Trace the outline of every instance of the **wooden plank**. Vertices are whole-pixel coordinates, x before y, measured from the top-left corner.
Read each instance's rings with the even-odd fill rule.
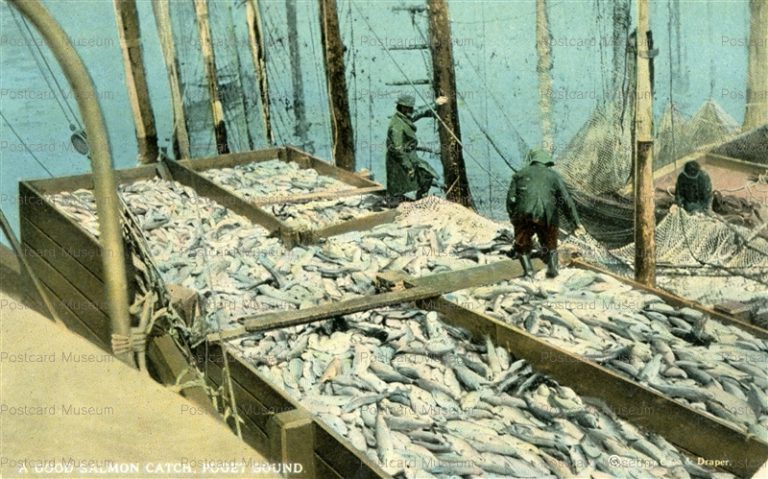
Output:
[[[355,298],[324,304],[309,308],[268,313],[242,318],[243,326],[218,333],[213,333],[208,336],[208,341],[218,341],[224,339],[230,339],[262,331],[277,329],[308,323],[391,305],[434,298],[448,292],[496,283],[503,280],[522,276],[523,270],[517,261],[506,260],[461,270],[431,275],[419,278],[405,278],[405,284],[410,286],[408,289]],[[533,260],[534,270],[541,269],[545,265],[539,260]]]
[[[353,231],[362,231],[370,229],[378,225],[388,223],[394,222],[398,214],[397,209],[387,210],[388,211],[379,212],[349,220],[341,223],[329,226],[313,231],[313,235],[317,238],[325,238],[346,233]]]
[[[338,198],[368,194],[381,192],[387,189],[380,185],[374,186],[353,188],[342,190],[324,190],[303,194],[270,196],[259,199],[249,199],[248,201],[252,204],[259,206],[274,204],[278,203],[282,204],[286,204]]]
[[[242,421],[241,426],[241,431],[243,436],[243,440],[266,458],[270,460],[275,459],[269,457],[270,443],[270,439],[264,430],[260,427],[247,415],[248,401],[244,390],[238,385],[233,384],[233,388],[238,402],[238,411]],[[221,386],[220,381],[221,381],[220,370],[217,369],[219,375],[216,381],[212,375],[207,375],[207,380],[212,386],[217,388]],[[234,432],[233,424],[227,423],[227,426]],[[243,398],[244,405],[242,407],[239,402]],[[210,369],[207,373],[211,373]]]
[[[340,479],[346,479],[340,475],[319,455],[315,454],[315,472],[317,478]]]
[[[366,187],[381,186],[381,184],[354,173],[335,166],[317,157],[292,146],[285,146],[285,160],[299,163],[299,166],[303,164],[314,169],[322,175],[332,177],[338,180],[351,185],[362,188]]]
[[[215,168],[229,168],[254,162],[262,162],[279,159],[280,155],[283,150],[282,148],[270,148],[266,149],[226,154],[207,157],[180,161],[180,163],[189,168],[196,171],[200,171]]]
[[[181,375],[180,383],[197,378],[191,373],[180,375],[188,369],[188,363],[186,358],[170,336],[163,335],[151,337],[148,342],[147,353],[148,360],[162,373],[161,378],[163,385],[174,385]],[[217,419],[220,418],[206,392],[199,385],[181,390],[180,394],[188,399]]]
[[[431,308],[444,314],[447,322],[465,327],[478,338],[488,334],[495,343],[507,349],[517,358],[524,358],[539,372],[547,374],[562,384],[570,387],[583,396],[600,397],[620,416],[660,434],[680,447],[708,460],[720,461],[728,471],[741,476],[751,476],[768,458],[768,445],[738,430],[713,415],[700,412],[633,381],[624,378],[605,368],[546,342],[520,329],[440,298],[430,301]]]
[[[392,477],[388,474],[361,452],[347,445],[347,441],[321,422],[315,420],[314,435],[315,452],[325,464],[343,478],[368,479]]]
[[[258,399],[258,392],[253,392],[244,387],[241,383],[233,378],[233,391],[234,389],[239,414],[248,419],[258,428],[261,433],[268,437],[267,426],[269,419],[276,412],[271,410]],[[222,368],[217,365],[213,365],[208,368],[207,373],[209,380],[217,386],[221,386],[223,379]],[[228,385],[224,384],[224,395],[228,398],[227,386]]]
[[[42,194],[53,194],[68,191],[74,191],[78,189],[94,189],[93,175],[89,173],[85,174],[75,175],[45,179],[24,181],[20,182],[26,184]],[[118,184],[130,183],[138,180],[154,178],[157,174],[155,165],[143,165],[138,167],[116,170],[114,171],[115,179]]]
[[[277,390],[256,368],[249,364],[237,354],[237,350],[225,344],[224,349],[227,353],[227,358],[229,362],[230,373],[233,380],[237,382],[264,406],[262,413],[273,414],[299,408],[300,404],[281,391]],[[215,366],[220,372],[224,368],[221,343],[208,342],[205,346],[209,353],[197,357],[200,367],[207,373]],[[197,351],[204,351],[202,345]]]
[[[283,464],[300,465],[301,470],[285,475],[297,479],[311,479],[315,478],[314,457],[314,448],[313,419],[310,413],[303,408],[276,414],[271,416],[267,425],[268,436],[271,441],[271,448],[270,457],[275,458],[276,462]]]
[[[391,305],[410,302],[437,296],[441,294],[433,289],[425,287],[415,287],[404,290],[354,298],[320,305],[316,307],[262,314],[243,318],[244,327],[209,335],[209,341],[216,341],[222,339],[228,339],[251,333],[276,329],[310,323],[334,317]]]
[[[208,198],[255,223],[264,227],[271,233],[278,232],[289,232],[293,230],[273,216],[236,195],[178,162],[171,160],[166,160],[168,167],[176,181],[192,188],[200,195]]]
[[[27,220],[41,230],[62,247],[69,255],[78,260],[83,266],[97,277],[102,278],[103,274],[100,249],[96,239],[79,225],[71,221],[50,202],[33,189],[25,182],[21,182],[19,186],[20,190],[20,217]],[[22,242],[26,241],[22,230]]]
[[[44,232],[23,217],[20,222],[23,241],[58,272],[76,286],[77,290],[104,313],[108,316],[104,285],[103,281],[82,265],[78,260],[56,243]]]
[[[505,280],[523,276],[523,268],[517,260],[502,260],[493,263],[459,270],[425,276],[417,278],[407,278],[406,284],[416,287],[428,287],[440,295],[450,292],[469,288],[492,284]],[[534,270],[537,271],[543,267],[543,263],[539,260],[534,260]]]
[[[687,299],[657,288],[648,287],[632,280],[616,274],[604,269],[577,259],[572,261],[572,266],[597,272],[608,275],[618,280],[635,288],[658,296],[671,305],[678,307],[686,307],[700,311],[708,315],[719,322],[737,327],[761,339],[768,339],[768,330],[745,321],[728,315]]]
[[[23,244],[24,252],[28,259],[31,266],[42,282],[75,314],[95,333],[103,345],[111,345],[111,328],[109,318],[83,295],[78,289],[26,244]]]

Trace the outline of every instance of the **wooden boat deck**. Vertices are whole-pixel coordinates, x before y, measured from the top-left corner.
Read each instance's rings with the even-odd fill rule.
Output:
[[[203,470],[202,460],[240,463],[267,464],[265,457],[237,438],[222,421],[199,406],[172,392],[142,373],[128,367],[84,338],[54,323],[29,307],[0,292],[0,336],[2,340],[0,391],[3,406],[9,407],[1,415],[0,442],[3,446],[3,460],[0,464],[0,477],[68,476],[73,477],[99,476],[124,477],[183,477],[188,469],[200,476],[210,477],[216,470]],[[228,475],[226,477],[253,477],[248,468],[249,473]],[[166,474],[157,473],[162,464],[169,464]],[[11,408],[24,408],[32,413],[25,415]],[[74,470],[62,469],[73,463]],[[109,467],[118,473],[108,475]],[[27,472],[20,468],[26,464]]]

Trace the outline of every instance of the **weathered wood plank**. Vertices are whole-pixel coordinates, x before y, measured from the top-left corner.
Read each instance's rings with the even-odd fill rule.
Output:
[[[218,333],[213,333],[208,336],[209,341],[234,338],[256,332],[276,329],[314,322],[330,318],[397,304],[435,298],[448,292],[491,284],[523,275],[519,262],[506,260],[461,270],[437,274],[416,278],[404,277],[408,289],[328,303],[309,308],[268,313],[242,318],[243,326]],[[534,269],[538,270],[544,266],[540,260],[533,260]]]
[[[347,441],[319,421],[315,421],[314,434],[315,452],[325,464],[343,478],[371,479],[392,477],[370,460],[361,452],[346,445]]]
[[[30,247],[42,258],[64,277],[68,279],[83,295],[107,316],[108,312],[103,281],[86,268],[74,257],[51,239],[47,234],[31,223],[26,218],[22,218],[20,222],[23,240]]]
[[[524,358],[539,372],[545,373],[584,396],[600,397],[620,416],[658,433],[682,448],[709,460],[722,461],[725,469],[737,475],[750,477],[768,458],[768,445],[744,434],[723,421],[709,414],[700,412],[633,381],[624,378],[605,368],[546,342],[518,328],[498,321],[483,314],[471,311],[439,297],[429,303],[432,309],[443,313],[449,323],[463,326],[478,338],[489,334],[494,342],[510,351],[517,358]]]
[[[291,146],[285,146],[286,153],[285,157],[287,161],[291,161],[306,165],[314,169],[320,174],[331,177],[348,184],[361,188],[368,187],[381,186],[381,184],[356,174],[333,165],[320,159],[308,153]]]
[[[265,211],[255,206],[193,170],[178,162],[171,160],[166,160],[168,167],[176,181],[192,188],[199,194],[212,200],[236,213],[245,217],[254,223],[262,226],[272,233],[278,231],[292,231],[292,229]]]
[[[315,454],[315,472],[317,478],[340,479],[346,479],[340,475],[319,455]]]
[[[209,335],[209,341],[214,341],[236,337],[249,333],[276,329],[310,323],[334,317],[386,306],[414,301],[439,296],[433,289],[416,287],[400,291],[384,293],[372,296],[361,297],[325,304],[310,308],[277,312],[247,317],[243,319],[244,327]]]
[[[74,175],[45,179],[25,181],[20,183],[25,183],[30,186],[35,190],[43,194],[53,194],[68,191],[74,191],[78,189],[94,189],[93,175],[89,173],[87,174]],[[118,170],[114,171],[116,182],[120,184],[130,183],[138,180],[149,179],[156,176],[156,170],[154,165],[143,165],[136,167]]]
[[[289,465],[301,465],[302,470],[291,473],[284,472],[285,476],[297,479],[315,479],[314,457],[314,436],[313,432],[314,422],[310,413],[304,409],[297,409],[270,416],[267,426],[268,435],[271,441],[270,456],[276,459],[278,463]]]
[[[267,437],[267,425],[269,418],[276,413],[271,410],[261,402],[258,398],[259,391],[252,391],[247,389],[238,381],[233,378],[233,389],[235,393],[239,414],[247,418]],[[216,365],[210,366],[207,372],[209,380],[217,386],[221,386],[223,380],[223,369]],[[228,396],[227,385],[223,384],[226,398]]]
[[[101,258],[101,251],[96,239],[80,226],[70,220],[50,202],[44,198],[28,184],[22,181],[19,185],[20,193],[20,217],[28,221],[42,231],[55,242],[72,257],[76,259],[89,271],[98,278],[103,278],[103,272]],[[25,241],[24,231],[22,231],[22,242]]]
[[[220,155],[216,156],[180,161],[183,165],[193,170],[198,171],[214,168],[228,168],[253,162],[263,162],[278,159],[282,148],[270,148],[268,149],[258,150]]]
[[[59,299],[64,305],[85,323],[96,334],[102,346],[111,344],[111,334],[109,318],[83,295],[78,289],[32,249],[27,244],[23,243],[24,253],[27,257],[31,266],[40,279]]]
[[[169,335],[153,336],[148,342],[147,351],[148,359],[158,371],[162,383],[166,385],[174,385],[182,373],[188,369],[188,362],[184,355]],[[181,390],[180,394],[208,412],[214,418],[219,419],[218,413],[213,406],[206,392],[201,387],[197,386]],[[181,376],[180,383],[195,379],[194,374],[188,373]]]
[[[505,280],[522,276],[523,270],[519,262],[511,260],[502,260],[492,263],[460,270],[407,279],[405,283],[417,287],[429,287],[439,294],[496,283]],[[534,270],[540,269],[544,264],[534,259]]]
[[[390,223],[394,222],[398,214],[398,210],[392,209],[363,216],[322,228],[313,231],[313,235],[317,238],[325,238],[354,231],[362,231],[370,229],[381,224]]]
[[[768,339],[768,330],[703,305],[660,289],[649,287],[599,267],[577,259],[572,262],[572,266],[608,275],[618,280],[635,288],[658,296],[671,305],[678,307],[686,307],[700,311],[708,315],[712,318],[722,323],[732,325],[757,337],[764,339]]]
[[[288,204],[312,201],[341,198],[351,196],[356,196],[366,194],[370,194],[385,191],[386,188],[382,186],[369,186],[367,187],[360,187],[341,190],[323,190],[311,193],[276,196],[272,195],[261,199],[257,199],[247,200],[252,204],[259,206],[277,204]]]

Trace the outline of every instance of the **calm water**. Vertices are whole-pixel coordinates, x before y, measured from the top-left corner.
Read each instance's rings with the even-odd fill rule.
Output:
[[[450,5],[465,158],[476,199],[484,211],[499,214],[510,172],[475,123],[480,122],[513,163],[520,163],[514,128],[529,145],[540,141],[535,42],[535,1],[451,1]],[[744,114],[748,25],[748,1],[679,2],[679,14],[667,0],[651,3],[652,28],[659,54],[656,59],[655,110],[661,113],[672,92],[680,110],[691,116],[706,98],[712,98],[740,123]],[[397,2],[338,1],[342,33],[348,50],[346,60],[359,167],[371,168],[377,179],[384,180],[383,144],[395,97],[402,91],[430,99],[429,87],[391,86],[386,83],[430,78],[428,58],[422,50],[386,50],[395,47],[424,43],[420,34],[428,32],[424,14],[411,15],[391,10]],[[611,2],[550,1],[553,60],[553,110],[556,150],[562,150],[597,104],[610,93],[611,61]],[[0,109],[39,160],[56,176],[89,172],[90,165],[69,144],[71,115],[63,113],[28,49],[36,46],[20,33],[7,3],[0,2]],[[44,2],[69,35],[93,77],[108,128],[115,167],[126,168],[136,165],[136,146],[111,0],[48,0]],[[310,141],[317,156],[330,159],[329,123],[315,0],[297,2],[297,23]],[[295,135],[284,1],[262,1],[276,135],[281,142],[300,145],[303,141]],[[161,146],[167,146],[172,122],[167,78],[149,0],[138,0],[146,67]],[[48,177],[3,121],[0,125],[0,205],[14,226],[18,227],[18,180]],[[216,0],[211,9],[215,46],[220,54],[246,48],[243,2]],[[435,121],[422,120],[419,131],[422,143],[437,149]],[[180,20],[189,27],[176,33],[184,44],[179,51],[193,51],[196,33],[193,21]],[[51,55],[36,36],[71,106],[76,110],[74,99]],[[235,19],[234,40],[226,33],[226,14]],[[182,70],[194,76],[193,61],[183,60]],[[438,157],[426,153],[424,157],[440,170]],[[189,7],[172,1],[172,12]],[[670,51],[678,60],[670,69]],[[253,79],[244,79],[246,89],[253,85]],[[264,140],[258,137],[255,146],[264,146]]]

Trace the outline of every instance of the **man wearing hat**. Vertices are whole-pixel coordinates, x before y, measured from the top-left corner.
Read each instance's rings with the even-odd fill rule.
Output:
[[[414,122],[425,117],[435,117],[434,107],[426,107],[414,112],[415,100],[413,96],[404,94],[398,97],[396,104],[396,110],[390,121],[387,136],[386,168],[387,172],[387,193],[390,201],[407,193],[416,190],[416,200],[424,197],[437,177],[437,173],[431,168],[429,164],[417,156],[416,151],[418,144]],[[441,96],[435,100],[435,106],[447,103],[447,98]]]
[[[507,195],[507,210],[514,228],[515,240],[515,250],[518,254],[526,277],[532,277],[533,271],[530,256],[533,235],[536,234],[544,252],[547,265],[547,276],[552,278],[558,275],[558,259],[557,255],[559,214],[558,207],[562,206],[566,213],[576,226],[575,234],[580,236],[584,233],[574,204],[564,182],[556,171],[550,168],[555,164],[545,150],[537,149],[528,151],[526,158],[528,165],[513,175]]]
[[[708,174],[702,170],[700,164],[695,161],[687,161],[677,179],[675,191],[675,199],[677,204],[685,209],[688,213],[707,212],[711,206],[713,194],[711,180]]]

